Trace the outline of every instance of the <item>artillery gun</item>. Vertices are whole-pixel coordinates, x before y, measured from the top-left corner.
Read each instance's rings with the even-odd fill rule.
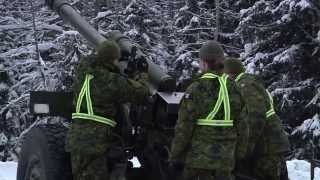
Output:
[[[120,158],[113,162],[111,172],[110,180],[120,180],[147,179],[162,180],[166,179],[165,171],[167,159],[169,155],[169,148],[180,102],[184,94],[176,91],[176,81],[155,63],[148,59],[146,55],[126,37],[118,31],[113,31],[107,37],[118,43],[122,52],[121,63],[117,64],[123,73],[128,66],[128,62],[143,58],[149,64],[149,88],[152,95],[151,101],[146,105],[142,106],[134,105],[123,105],[117,118],[123,143],[118,147],[121,151],[120,156],[126,158]],[[20,153],[18,167],[17,180],[72,180],[72,177],[69,154],[64,150],[66,133],[69,127],[57,124],[43,124],[32,127],[26,135]],[[45,116],[58,116],[70,121],[74,108],[72,104],[73,100],[73,92],[59,92],[33,91],[30,95],[30,112],[41,119]],[[68,22],[95,48],[107,39],[97,31],[75,11],[73,7],[65,0],[46,0],[46,4],[52,9],[58,12],[63,19]],[[135,164],[131,162],[137,160]]]

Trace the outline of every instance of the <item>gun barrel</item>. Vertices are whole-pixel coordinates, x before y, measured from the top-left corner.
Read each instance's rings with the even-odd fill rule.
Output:
[[[75,10],[69,3],[64,0],[46,0],[47,5],[52,9],[58,12],[59,14],[64,20],[69,22],[80,34],[84,36],[84,38],[90,42],[95,48],[99,46],[99,44],[100,44],[106,40],[106,38],[104,37],[94,28],[78,13]]]
[[[96,48],[107,39],[103,36],[94,28],[78,13],[76,11],[66,0],[45,0],[47,5],[52,9],[59,13],[59,14],[64,20],[69,22],[80,34]],[[166,73],[164,71],[161,67],[153,62],[147,58],[147,61],[149,65],[149,71],[148,73],[150,78],[151,84],[155,87],[152,87],[160,91],[164,91],[171,92],[176,89],[176,83],[175,79],[170,76]],[[126,36],[122,35],[119,31],[111,32],[110,38],[116,41],[119,45],[123,53],[124,52],[130,54],[134,46],[130,40]],[[139,49],[137,52],[137,56],[141,56],[146,57]]]

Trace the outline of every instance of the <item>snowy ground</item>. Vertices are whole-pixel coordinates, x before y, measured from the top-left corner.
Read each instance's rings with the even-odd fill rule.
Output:
[[[289,176],[290,180],[310,180],[310,165],[308,162],[300,160],[293,160],[287,162],[288,172],[289,170]],[[314,180],[320,180],[320,168],[316,168],[315,171],[315,176]]]
[[[17,163],[13,162],[0,162],[0,180],[14,180],[16,179],[16,175]]]
[[[299,160],[291,160],[293,161],[288,161],[287,163],[289,174],[289,176],[290,180],[310,180],[310,165],[308,162]],[[13,162],[0,162],[0,180],[15,180],[16,173],[17,163]],[[320,180],[320,168],[316,168],[315,175],[315,179],[313,180]]]

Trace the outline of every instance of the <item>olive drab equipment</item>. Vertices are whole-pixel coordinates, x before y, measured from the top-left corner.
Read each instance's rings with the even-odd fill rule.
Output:
[[[268,90],[266,90],[267,95],[268,93],[269,101],[269,108],[270,108],[266,113],[266,118],[268,119],[273,115],[275,114],[274,103],[273,105],[273,100],[272,96]],[[240,80],[245,73],[243,73],[245,72],[241,73],[237,76],[235,80],[236,82],[240,81]]]
[[[78,98],[76,108],[76,113],[73,113],[72,115],[72,119],[79,119],[90,120],[108,125],[112,127],[115,127],[117,123],[114,121],[107,118],[95,115],[94,114],[93,108],[92,105],[92,101],[90,93],[90,82],[94,77],[94,76],[90,74],[86,74],[85,79]],[[84,96],[86,97],[87,113],[82,113],[81,111],[81,107],[83,100]]]
[[[229,127],[233,126],[233,120],[230,119],[230,104],[228,91],[227,86],[227,81],[228,77],[225,73],[221,76],[216,75],[211,73],[206,73],[200,78],[203,79],[218,79],[218,80],[220,84],[220,88],[219,92],[218,99],[213,109],[205,119],[198,119],[197,121],[197,125],[211,126],[224,127]],[[215,119],[216,114],[217,114],[221,106],[223,102],[224,108],[224,120],[219,120]]]

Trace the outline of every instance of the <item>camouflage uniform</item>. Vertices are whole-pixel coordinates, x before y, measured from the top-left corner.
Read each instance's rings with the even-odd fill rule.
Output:
[[[75,102],[77,102],[78,96],[84,82],[86,74],[90,74],[94,76],[90,84],[91,97],[94,114],[108,118],[116,121],[117,110],[123,103],[130,102],[138,103],[143,102],[148,94],[148,89],[144,83],[147,79],[147,75],[142,73],[139,81],[128,79],[120,75],[117,67],[110,62],[114,57],[97,53],[99,54],[96,56],[92,56],[82,60],[78,66],[76,72],[74,87],[76,93]],[[116,129],[108,125],[90,120],[84,119],[74,119],[69,131],[67,141],[67,151],[71,152],[72,169],[75,180],[109,180],[109,171],[107,155],[108,151],[119,139],[115,138]],[[81,108],[81,112],[87,112],[86,103],[82,103]]]
[[[250,129],[248,146],[247,151],[246,157],[250,157],[253,153],[255,147],[262,134],[261,128],[262,129],[264,129],[266,122],[267,100],[266,98],[265,100],[265,94],[266,94],[264,86],[260,83],[259,82],[254,75],[248,74],[243,74],[243,76],[237,81],[236,82],[242,96],[245,100],[247,106],[248,112],[247,120],[248,120],[249,125]]]
[[[255,165],[253,171],[254,175],[259,179],[264,180],[279,180],[282,178],[287,178],[286,162],[285,161],[284,154],[289,151],[289,145],[290,147],[289,141],[287,135],[282,126],[280,118],[276,114],[272,114],[272,115],[268,117],[266,123],[261,139],[257,145],[255,159]],[[267,96],[264,98],[268,99],[269,106],[272,102]]]
[[[271,100],[267,92],[256,76],[250,74],[242,73],[244,68],[240,61],[235,59],[230,59],[225,62],[225,68],[227,72],[237,75],[236,81],[239,89],[242,95],[245,99],[249,114],[248,116],[248,120],[250,127],[250,134],[247,154],[245,159],[237,162],[237,172],[247,175],[252,176],[260,180],[266,179],[267,180],[280,180],[280,172],[283,160],[281,153],[288,150],[288,140],[281,126],[281,122],[277,115],[275,114]]]
[[[246,115],[246,113],[240,93],[238,91],[234,82],[227,79],[227,87],[231,109],[231,118],[234,122],[234,126],[225,127],[198,125],[196,120],[206,117],[212,110],[218,100],[220,85],[218,79],[203,79],[203,78],[196,81],[189,86],[186,91],[186,94],[181,105],[178,116],[178,120],[175,129],[175,136],[172,143],[170,161],[176,163],[178,162],[186,164],[182,175],[182,179],[187,180],[194,180],[198,179],[205,180],[219,180],[221,179],[230,180],[234,179],[232,172],[234,168],[235,160],[235,154],[239,152],[242,154],[246,151],[246,145],[248,134],[248,127],[245,118],[241,118],[242,115]],[[223,120],[225,115],[223,105],[216,115],[214,119],[218,119]],[[219,74],[213,71],[208,72],[217,75]]]
[[[237,84],[242,96],[245,100],[248,111],[247,119],[250,127],[249,133],[249,137],[248,146],[245,158],[240,161],[238,161],[236,171],[241,174],[250,175],[253,173],[251,168],[252,166],[252,162],[255,162],[256,157],[255,150],[258,141],[261,141],[262,133],[263,133],[262,129],[264,129],[266,124],[266,119],[267,103],[264,95],[265,91],[264,87],[258,82],[255,76],[248,74],[244,74],[237,82]]]

